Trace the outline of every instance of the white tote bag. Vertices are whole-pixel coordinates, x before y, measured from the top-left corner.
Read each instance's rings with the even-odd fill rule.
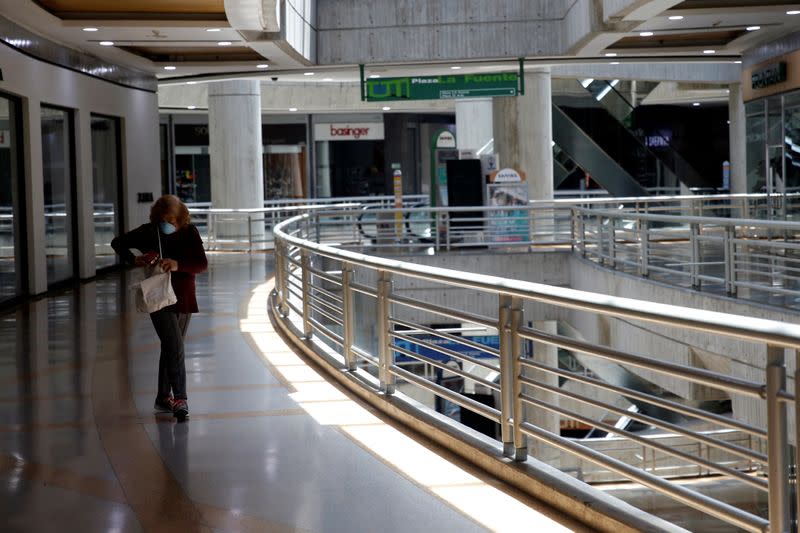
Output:
[[[160,310],[177,302],[177,298],[172,287],[171,280],[171,272],[165,272],[159,267],[155,267],[151,271],[147,278],[133,286],[136,294],[136,304],[137,310],[141,312],[152,313]],[[161,242],[159,232],[158,236],[159,246],[159,257],[162,258]]]

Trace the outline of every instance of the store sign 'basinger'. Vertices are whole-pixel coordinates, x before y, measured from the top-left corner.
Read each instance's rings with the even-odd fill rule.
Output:
[[[518,74],[514,72],[476,74],[387,78],[373,79],[366,80],[366,97],[368,101],[452,99],[484,97],[515,96],[519,94]]]
[[[384,140],[384,128],[383,123],[334,123],[332,124],[316,124],[314,128],[314,138],[318,141],[370,140]]]

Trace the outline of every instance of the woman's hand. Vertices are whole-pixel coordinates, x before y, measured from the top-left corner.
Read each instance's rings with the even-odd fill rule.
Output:
[[[153,252],[151,252],[146,254],[140,255],[135,257],[134,262],[135,266],[150,266],[156,263],[159,255]]]
[[[178,270],[178,263],[176,260],[168,259],[161,259],[160,264],[164,272],[173,272]]]

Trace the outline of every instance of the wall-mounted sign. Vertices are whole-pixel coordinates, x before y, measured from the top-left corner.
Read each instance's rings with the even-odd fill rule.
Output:
[[[314,129],[314,139],[317,141],[334,141],[357,140],[384,140],[384,124],[381,122],[373,123],[343,123],[315,124]]]
[[[492,174],[490,177],[490,182],[495,183],[517,183],[525,181],[524,173],[511,168],[506,168]]]
[[[452,149],[456,148],[456,140],[454,135],[451,131],[444,130],[439,132],[435,139],[435,148],[441,148]]]
[[[483,98],[501,96],[517,96],[519,92],[518,74],[514,72],[499,73],[404,77],[369,79],[365,81],[367,101],[414,100],[426,100],[476,98]]]
[[[434,133],[431,145],[431,206],[446,206],[448,197],[447,190],[447,161],[453,159],[458,159],[458,151],[456,148],[456,137],[451,131],[444,129]]]
[[[751,75],[751,87],[754,89],[761,89],[787,81],[787,63],[782,61],[768,65],[755,71]]]

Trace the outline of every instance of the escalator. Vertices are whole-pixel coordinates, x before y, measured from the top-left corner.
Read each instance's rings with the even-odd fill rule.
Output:
[[[692,188],[705,186],[703,178],[670,144],[669,140],[657,134],[645,137],[644,133],[630,128],[634,107],[618,90],[619,80],[612,81],[588,79],[580,82],[576,80],[561,80],[559,91],[553,91],[553,127],[554,143],[562,150],[599,184],[615,196],[646,195],[646,188],[675,187],[680,183]],[[557,180],[564,174],[555,165]],[[657,152],[649,147],[657,147]]]

